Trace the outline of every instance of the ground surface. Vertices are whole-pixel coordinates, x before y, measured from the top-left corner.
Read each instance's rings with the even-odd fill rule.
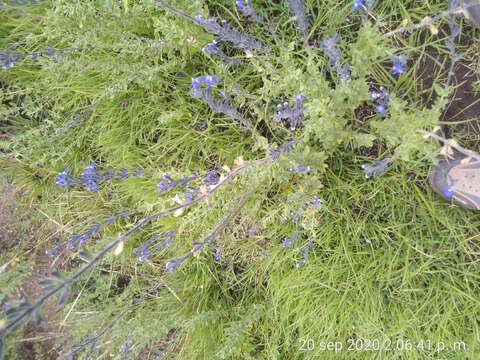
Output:
[[[322,169],[310,176],[260,167],[233,180],[205,203],[160,220],[130,236],[116,256],[109,254],[71,285],[66,306],[57,308],[55,296],[43,309],[49,323],[39,326],[29,325],[7,335],[7,359],[54,359],[81,347],[77,358],[111,359],[477,359],[480,355],[480,234],[480,215],[440,199],[427,186],[432,152],[396,162],[381,176],[366,180],[360,166],[391,155],[395,149],[380,135],[371,146],[354,147],[352,142],[333,141],[339,146],[330,151],[322,141],[311,141],[308,155],[295,154],[297,161],[322,161],[323,151],[329,154]],[[0,73],[0,167],[11,179],[2,183],[0,207],[0,302],[24,296],[34,299],[42,293],[37,281],[57,268],[67,275],[86,263],[76,250],[49,257],[44,252],[107,216],[128,208],[130,215],[104,227],[85,244],[93,254],[149,214],[168,208],[183,198],[182,191],[158,193],[157,184],[165,171],[177,178],[214,169],[223,172],[249,160],[265,157],[265,140],[272,146],[304,131],[303,124],[294,133],[271,121],[274,105],[304,91],[316,79],[322,91],[310,97],[308,107],[325,109],[333,98],[354,98],[355,89],[333,94],[340,86],[327,70],[329,61],[319,46],[326,33],[340,32],[343,61],[348,61],[362,24],[362,15],[353,12],[350,1],[306,1],[312,24],[308,50],[283,1],[252,2],[271,17],[269,27],[245,20],[230,1],[170,2],[189,12],[222,17],[274,47],[274,56],[258,56],[225,45],[224,51],[244,63],[234,67],[200,50],[211,38],[198,27],[154,7],[152,2],[119,1],[91,2],[45,1],[43,5],[20,7],[20,12],[0,9],[0,48],[42,51],[53,45],[57,52],[34,61],[29,59]],[[388,43],[397,53],[408,53],[408,72],[397,78],[391,77],[389,56],[380,59],[368,69],[369,87],[383,86],[409,104],[404,112],[418,115],[397,120],[413,122],[437,99],[431,86],[445,87],[451,57],[445,46],[449,30],[445,20],[438,24],[439,33],[429,28],[391,38]],[[480,150],[479,31],[460,20],[462,35],[456,40],[461,59],[455,67],[451,100],[439,120],[445,133],[473,149]],[[189,96],[190,77],[218,73],[225,93],[255,125],[261,138],[242,130],[236,123]],[[371,17],[382,34],[408,21],[416,23],[447,8],[444,1],[384,1],[377,3]],[[100,169],[144,167],[146,176],[103,183],[98,193],[79,187],[61,189],[55,186],[55,176],[66,167],[78,175],[92,159]],[[171,274],[166,269],[166,261],[186,253],[215,227],[235,205],[242,193],[255,188],[254,196],[214,242]],[[174,227],[178,230],[171,247],[155,251],[148,261],[140,262],[132,251],[154,235]],[[367,133],[369,121],[389,119],[379,116],[368,98],[346,114],[348,125]],[[298,223],[289,220],[292,212],[312,187],[322,200],[319,212],[306,213]],[[281,248],[283,238],[307,228],[290,249]],[[304,268],[294,266],[303,258],[298,250],[308,244],[313,241]],[[319,111],[315,117],[307,117],[305,125],[326,114]],[[428,119],[425,129],[431,129],[438,119]],[[58,49],[84,49],[64,54]],[[221,260],[215,260],[214,252],[221,249]],[[332,134],[323,129],[319,140]],[[340,105],[332,113],[342,112]]]

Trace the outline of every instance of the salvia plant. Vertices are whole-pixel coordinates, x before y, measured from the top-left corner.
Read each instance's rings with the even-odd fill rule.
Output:
[[[248,49],[257,50],[263,53],[270,53],[269,49],[259,41],[251,36],[236,29],[227,23],[225,19],[219,22],[214,18],[206,18],[201,15],[191,16],[178,9],[172,7],[168,5],[163,1],[156,0],[156,3],[161,7],[163,7],[192,21],[203,28],[207,32],[215,35],[218,41],[227,41],[242,49]]]
[[[246,128],[252,128],[251,122],[247,119],[245,119],[235,106],[224,99],[215,99],[212,88],[220,83],[220,77],[213,75],[204,75],[196,78],[192,78],[190,95],[195,98],[202,100],[214,111],[222,113],[239,122]]]
[[[201,15],[197,15],[194,19],[197,24],[203,27],[206,32],[211,33],[215,35],[219,41],[228,41],[232,43],[236,46],[242,49],[254,49],[265,53],[269,52],[267,48],[257,40],[253,38],[248,35],[237,30],[228,24],[226,20],[222,20],[219,24],[215,18],[206,19]]]
[[[328,56],[330,65],[338,74],[339,78],[342,82],[349,80],[351,78],[350,69],[349,71],[351,65],[347,63],[341,66],[341,52],[338,46],[339,34],[332,35],[334,36],[324,38],[321,42],[320,47],[325,50]]]
[[[218,46],[219,42],[218,41],[214,39],[202,48],[202,51],[207,54],[221,58],[225,63],[230,64],[237,64],[241,63],[241,61],[230,57],[225,54]]]
[[[132,177],[142,176],[145,172],[141,167],[131,172],[124,168],[117,170],[110,169],[106,171],[99,171],[95,162],[90,160],[89,166],[88,164],[83,171],[81,176],[77,177],[73,176],[70,173],[69,169],[65,169],[56,175],[56,183],[59,187],[63,188],[76,185],[85,186],[90,190],[96,192],[99,190],[99,185],[104,182],[114,179],[123,180]]]
[[[390,37],[431,26],[437,17],[382,33],[383,27],[376,24],[375,1],[355,0],[348,8],[356,33],[354,37],[318,30],[312,1],[290,0],[274,5],[292,15],[305,41],[310,36],[321,39],[317,47],[294,39],[289,43],[274,25],[275,17],[249,0],[232,2],[238,11],[197,0],[182,4],[183,9],[162,0],[156,0],[148,4],[125,2],[56,4],[52,13],[59,17],[45,37],[60,44],[73,43],[71,48],[51,47],[39,53],[14,48],[0,51],[0,67],[10,71],[1,72],[2,104],[8,104],[8,110],[0,110],[5,119],[21,119],[29,124],[24,133],[15,135],[7,146],[0,148],[22,172],[22,181],[55,190],[45,193],[45,202],[58,202],[62,216],[66,205],[83,209],[129,209],[104,216],[47,248],[53,270],[39,281],[44,293],[38,297],[5,302],[5,321],[0,321],[0,359],[7,335],[32,319],[40,324],[46,320],[40,308],[54,296],[59,307],[77,295],[74,306],[82,307],[94,302],[97,310],[103,301],[114,309],[124,302],[134,303],[110,316],[114,319],[93,333],[84,328],[72,346],[61,350],[65,359],[102,357],[100,347],[113,345],[121,358],[134,357],[161,342],[159,357],[168,352],[168,344],[187,340],[182,334],[199,330],[201,324],[221,324],[226,344],[216,349],[213,358],[234,358],[251,340],[245,335],[266,312],[260,305],[238,306],[239,319],[221,323],[224,289],[200,304],[186,294],[204,295],[233,273],[235,280],[228,284],[229,302],[236,300],[238,279],[249,279],[248,263],[267,263],[268,270],[291,267],[299,274],[306,273],[323,245],[317,241],[324,217],[347,211],[337,206],[328,210],[325,199],[334,187],[322,195],[323,175],[334,172],[335,164],[360,149],[378,149],[367,163],[354,163],[355,171],[369,179],[392,171],[392,163],[437,157],[440,147],[434,140],[478,160],[480,156],[433,132],[448,99],[450,88],[434,83],[432,90],[434,100],[426,108],[410,100],[401,75],[414,69],[415,50],[400,48],[401,42],[389,42]],[[112,278],[124,269],[135,269],[128,280],[137,284],[118,294],[99,294],[100,301],[82,298],[81,293],[106,285],[92,274],[81,290],[77,288],[78,281],[98,268]],[[92,51],[62,62],[37,65],[48,79],[17,88],[10,81],[29,58],[58,56],[88,47]],[[459,55],[454,41],[461,31],[455,20],[457,2],[451,2],[447,13],[450,33],[446,45],[452,56]],[[153,278],[160,280],[153,295],[142,294],[156,303],[129,298],[132,288],[139,289]],[[138,332],[129,322],[147,327],[144,343],[133,336]],[[20,41],[19,47],[29,48],[28,41],[45,41],[38,35]],[[114,48],[89,45],[100,43],[106,39],[120,43]],[[358,190],[351,202],[373,201]],[[116,332],[123,320],[133,334]],[[150,318],[136,318],[135,307],[141,308]],[[73,259],[64,271],[58,263],[61,259]],[[243,91],[226,92],[230,84],[240,85]],[[65,109],[71,109],[74,103],[73,117],[64,119]],[[115,260],[108,269],[102,266],[112,255]],[[272,249],[280,261],[267,261]],[[242,50],[242,61],[228,55],[237,53]],[[138,26],[138,35],[123,31]],[[121,164],[127,167],[111,169],[109,163]],[[155,50],[147,49],[146,40],[155,44]],[[113,227],[124,229],[112,238]],[[189,318],[187,309],[195,309],[195,317]],[[378,69],[386,69],[387,76],[378,76]],[[248,248],[249,256],[241,256],[242,248]],[[76,174],[79,162],[87,165]],[[52,176],[51,168],[64,169]],[[64,97],[71,100],[65,106],[60,99]],[[161,327],[163,339],[157,333],[156,325]],[[252,350],[251,358],[262,357]],[[252,288],[260,288],[252,279]],[[72,164],[73,171],[62,165]],[[444,194],[454,194],[449,187]],[[108,31],[111,26],[122,30]]]
[[[15,50],[17,44],[10,44],[10,49],[6,49],[0,50],[0,68],[4,69],[8,69],[20,64],[23,61],[28,59],[35,60],[42,57],[45,58],[56,59],[69,53],[82,51],[82,49],[76,48],[55,48],[51,46],[48,46],[47,49],[42,51],[26,52]]]
[[[251,0],[238,0],[235,2],[238,10],[241,11],[242,15],[249,19],[249,20],[256,21],[261,23],[264,19],[262,15],[258,13],[257,12],[253,7],[251,3]]]
[[[376,110],[379,113],[383,113],[387,112],[389,101],[390,103],[390,97],[386,89],[382,86],[377,90],[379,91],[375,90],[371,92],[371,100],[374,102]]]
[[[298,252],[302,255],[301,259],[297,260],[296,265],[297,269],[298,268],[304,267],[308,260],[308,256],[310,248],[313,246],[313,242],[310,238],[307,243],[305,245],[298,249]]]
[[[132,250],[132,253],[138,256],[138,261],[143,262],[147,261],[153,254],[153,252],[157,251],[167,246],[171,245],[176,230],[171,230],[158,234],[153,234],[150,239],[146,241],[139,247]]]
[[[93,102],[92,107],[88,107],[81,111],[75,114],[70,120],[66,122],[64,126],[55,129],[56,133],[58,134],[62,134],[66,132],[70,129],[76,126],[81,124],[83,122],[93,113],[93,109],[92,108],[95,103],[96,102]]]
[[[46,250],[46,254],[49,256],[54,257],[58,256],[68,250],[73,251],[79,248],[83,247],[84,244],[96,234],[98,234],[102,228],[107,225],[112,225],[116,221],[121,218],[129,217],[129,212],[125,210],[121,210],[118,214],[111,214],[107,216],[101,221],[95,221],[90,225],[80,234],[75,233],[70,235],[65,242],[56,243],[53,247]]]
[[[289,130],[294,131],[297,127],[303,121],[304,115],[304,109],[305,107],[304,102],[306,99],[306,97],[302,95],[296,95],[295,98],[295,104],[292,108],[287,102],[277,105],[276,113],[273,118],[273,121],[277,123],[285,122],[288,124]]]
[[[295,17],[298,29],[305,34],[307,34],[309,27],[309,22],[306,9],[305,4],[303,0],[287,0],[287,3],[290,10]]]

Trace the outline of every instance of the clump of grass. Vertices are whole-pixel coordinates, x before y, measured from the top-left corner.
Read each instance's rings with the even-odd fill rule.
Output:
[[[418,130],[436,126],[449,95],[439,76],[427,93],[433,99],[427,108],[421,104],[415,73],[428,46],[448,53],[443,37],[432,28],[411,33],[394,31],[405,18],[415,22],[444,10],[441,3],[430,6],[391,0],[379,2],[365,12],[356,12],[351,3],[288,1],[290,9],[283,4],[251,5],[269,21],[234,17],[232,3],[195,1],[178,8],[172,2],[46,3],[0,13],[1,46],[12,45],[29,54],[48,48],[78,49],[55,57],[23,58],[0,74],[0,112],[7,120],[8,140],[2,141],[0,162],[28,191],[28,196],[63,239],[97,225],[99,216],[128,209],[128,216],[118,222],[102,222],[102,234],[91,230],[88,243],[57,254],[53,264],[70,260],[72,266],[45,283],[52,294],[9,310],[8,330],[22,314],[33,314],[57,292],[65,303],[64,338],[57,349],[59,353],[101,357],[107,354],[147,358],[168,354],[177,358],[286,358],[333,357],[339,354],[322,351],[321,341],[338,341],[346,347],[355,340],[378,340],[382,348],[375,350],[379,357],[472,357],[479,352],[476,319],[480,307],[476,273],[478,216],[435,198],[426,187],[429,166],[438,153],[438,144],[426,141]],[[104,182],[92,192],[82,187],[56,188],[54,177],[68,167],[70,174],[82,174],[92,161],[101,169],[144,169],[144,176]],[[138,253],[146,241],[175,228],[175,238],[139,259]],[[209,86],[192,87],[192,79],[206,79],[203,74],[217,74],[215,99]],[[213,41],[226,40],[220,57],[207,57],[202,49]],[[385,174],[367,182],[360,165],[388,158],[382,169],[363,166],[374,175]],[[357,359],[367,355],[359,350],[342,352],[341,357]],[[411,348],[386,349],[387,341],[413,344]],[[293,12],[302,40],[287,20]],[[360,108],[372,109],[366,117],[357,116]],[[14,345],[8,342],[7,355],[15,353]],[[433,344],[446,343],[441,353]],[[431,348],[417,345],[430,340]],[[305,350],[305,342],[317,344]],[[192,101],[191,94],[204,101]],[[6,338],[22,335],[18,331]]]

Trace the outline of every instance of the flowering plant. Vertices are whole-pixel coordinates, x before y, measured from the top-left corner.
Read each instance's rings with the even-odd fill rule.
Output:
[[[345,239],[324,237],[323,221],[335,215],[358,220],[349,207],[336,204],[350,180],[345,174],[346,169],[362,180],[347,202],[373,202],[364,192],[375,182],[368,180],[386,173],[391,167],[435,158],[440,148],[432,134],[449,99],[450,89],[437,79],[430,90],[433,101],[422,105],[406,82],[416,74],[416,48],[390,39],[408,30],[405,26],[386,32],[375,1],[354,1],[343,9],[347,26],[323,26],[325,6],[298,0],[267,6],[257,1],[236,1],[229,7],[199,0],[184,2],[156,0],[143,2],[77,3],[60,2],[43,15],[54,19],[51,29],[36,29],[29,38],[15,35],[21,49],[0,50],[1,115],[7,120],[9,140],[1,143],[2,164],[42,198],[38,206],[47,206],[46,216],[58,228],[46,251],[53,268],[40,282],[44,292],[36,298],[5,303],[6,320],[0,323],[0,350],[11,333],[32,318],[42,323],[41,307],[57,294],[59,307],[75,297],[73,305],[83,309],[126,306],[93,336],[86,325],[98,326],[98,319],[82,322],[82,340],[72,346],[67,356],[93,355],[107,332],[113,336],[102,345],[112,353],[119,350],[122,357],[142,354],[161,340],[161,354],[188,339],[200,323],[225,332],[224,344],[207,355],[226,359],[242,353],[250,340],[243,337],[268,312],[251,302],[269,297],[267,293],[255,293],[265,281],[290,286],[284,273],[298,280],[329,256],[331,243],[341,243],[335,256],[350,256]],[[445,46],[451,56],[460,56],[454,39],[461,33],[451,8],[447,14],[450,32]],[[223,323],[225,304],[239,304],[240,318]],[[341,218],[332,224],[356,238],[365,235]],[[276,357],[254,345],[250,358]],[[435,20],[426,19],[409,30],[430,27]],[[148,299],[158,301],[158,307],[138,299],[139,290]],[[85,275],[95,269],[100,273],[79,286]],[[36,52],[47,39],[59,45]],[[132,334],[115,330],[121,322]],[[80,229],[70,232],[63,240],[58,238],[66,229]],[[241,282],[250,282],[248,290],[236,288]],[[45,57],[32,65],[28,60]],[[88,47],[91,51],[71,51]]]

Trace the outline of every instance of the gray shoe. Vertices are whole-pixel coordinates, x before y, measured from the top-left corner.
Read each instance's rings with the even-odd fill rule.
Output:
[[[460,5],[471,5],[467,7],[465,9],[465,14],[470,23],[476,27],[480,29],[480,0],[459,0]]]
[[[446,199],[452,200],[463,207],[471,209],[480,210],[480,161],[464,155],[457,154],[453,160],[442,160],[432,169],[429,180],[431,186],[434,191]]]

